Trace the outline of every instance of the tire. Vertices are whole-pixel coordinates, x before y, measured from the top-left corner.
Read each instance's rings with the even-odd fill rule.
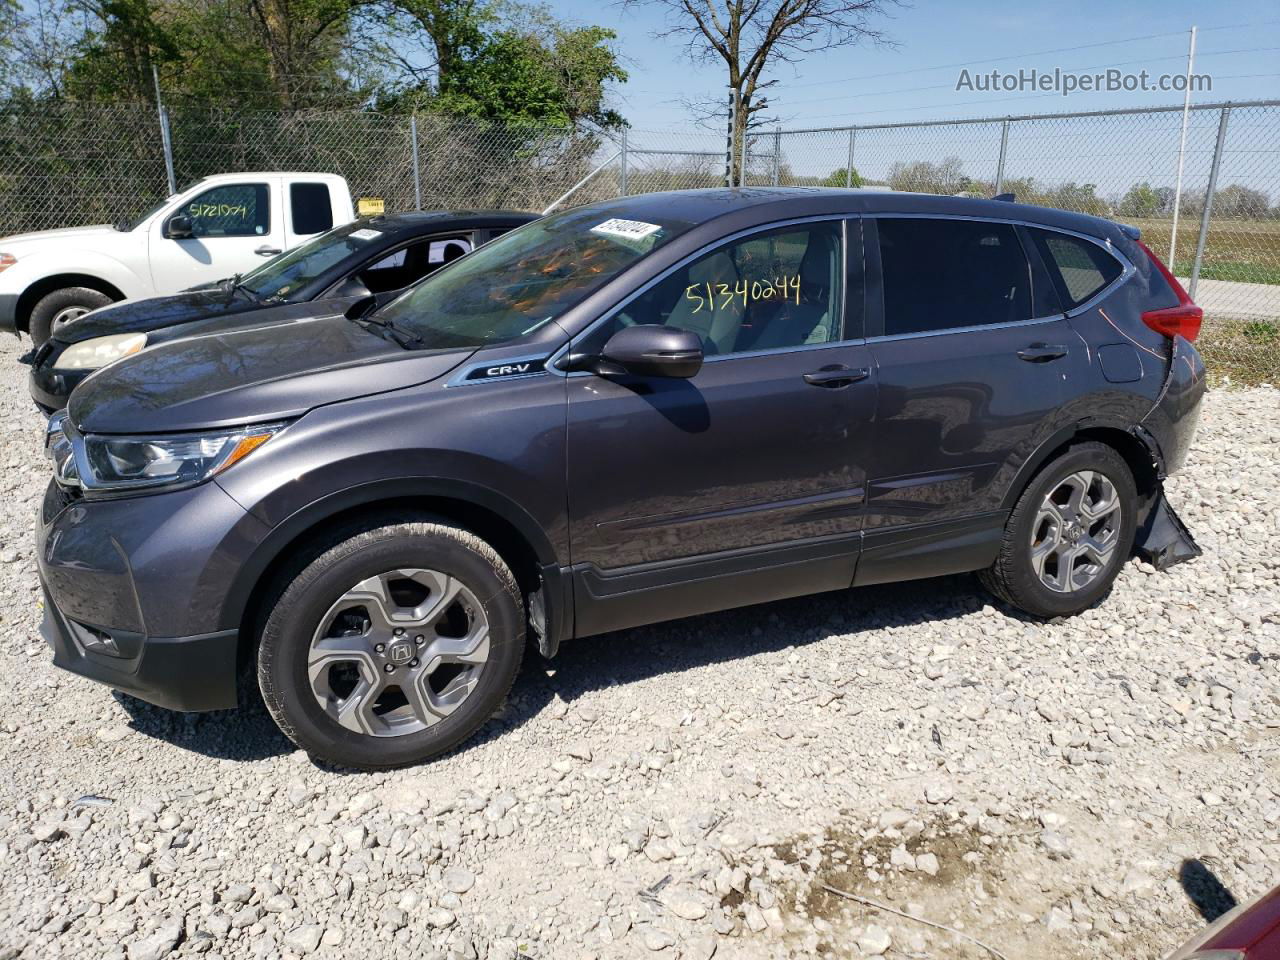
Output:
[[[85,287],[68,287],[53,291],[43,297],[34,305],[29,320],[28,329],[34,343],[37,347],[49,340],[63,324],[83,314],[113,302],[112,298],[96,290]]]
[[[978,575],[986,588],[998,598],[1035,617],[1048,618],[1076,615],[1107,596],[1122,566],[1131,554],[1135,537],[1138,501],[1135,482],[1128,464],[1112,447],[1092,441],[1075,444],[1042,468],[1024,490],[1009,517],[996,562]]]
[[[278,583],[261,630],[257,659],[259,686],[267,708],[285,736],[314,757],[341,766],[375,770],[415,764],[450,751],[472,736],[502,705],[518,674],[525,646],[525,610],[513,574],[494,549],[468,531],[443,522],[387,522],[352,532]]]

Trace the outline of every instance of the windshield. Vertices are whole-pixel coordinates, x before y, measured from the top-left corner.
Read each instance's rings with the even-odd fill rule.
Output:
[[[129,232],[171,203],[178,195],[174,194],[154,205],[145,212],[134,218],[121,217],[113,226],[116,230],[122,232]]]
[[[660,222],[627,219],[630,205],[624,201],[614,204],[601,204],[535,220],[487,244],[426,279],[375,314],[416,335],[427,349],[477,347],[495,344],[529,334],[559,316],[636,261],[693,227],[693,223],[664,216]]]
[[[344,259],[384,237],[383,233],[367,220],[342,225],[272,259],[241,278],[238,285],[262,300],[285,301]]]

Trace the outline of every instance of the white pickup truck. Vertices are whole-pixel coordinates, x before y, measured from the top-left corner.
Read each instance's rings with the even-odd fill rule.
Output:
[[[117,300],[166,294],[241,273],[312,236],[356,218],[346,180],[333,174],[268,172],[209,176],[167,199],[137,219],[114,224],[42,231],[0,238],[0,330],[28,331],[38,346],[57,328],[92,309]]]

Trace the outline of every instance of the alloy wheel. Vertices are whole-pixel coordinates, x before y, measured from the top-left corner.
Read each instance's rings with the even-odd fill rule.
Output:
[[[1073,473],[1054,485],[1046,494],[1033,523],[1031,539],[1031,560],[1036,574],[1045,586],[1058,593],[1070,593],[1087,588],[1104,574],[1115,551],[1121,530],[1123,515],[1119,496],[1113,483],[1104,473],[1086,470]]]
[[[458,580],[438,571],[414,568],[389,571],[361,581],[342,594],[321,619],[309,647],[307,668],[309,684],[318,704],[335,721],[352,732],[379,737],[402,736],[420,731],[441,721],[466,700],[480,679],[490,653],[489,626],[482,606],[472,592]]]

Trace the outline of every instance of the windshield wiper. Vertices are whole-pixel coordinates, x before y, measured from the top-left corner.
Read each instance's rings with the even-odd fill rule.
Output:
[[[358,324],[367,324],[382,331],[384,336],[406,349],[410,349],[424,344],[422,337],[412,333],[396,325],[390,320],[375,318],[366,313],[362,315],[350,315],[345,318]]]
[[[251,301],[256,302],[260,299],[256,293],[241,282],[241,278],[244,274],[238,273],[231,277],[223,279],[220,283],[224,292],[228,294],[228,303],[230,299],[237,291],[244,293]]]

